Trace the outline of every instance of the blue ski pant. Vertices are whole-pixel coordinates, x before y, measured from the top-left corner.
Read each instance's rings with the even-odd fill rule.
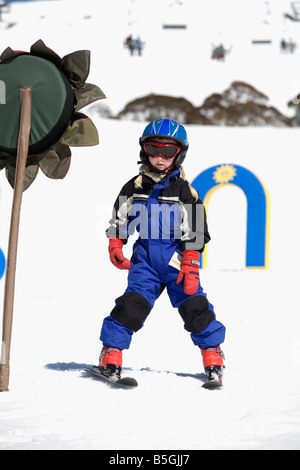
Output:
[[[133,334],[142,328],[157,299],[166,287],[167,292],[173,307],[178,309],[184,323],[184,328],[188,331],[194,344],[203,350],[211,347],[215,347],[224,342],[225,336],[225,326],[216,319],[213,305],[209,302],[199,281],[197,293],[191,297],[184,293],[183,282],[176,284],[179,271],[170,265],[166,264],[158,270],[154,267],[147,250],[142,246],[138,245],[131,260],[131,268],[128,275],[128,287],[122,296],[116,299],[115,306],[110,314],[103,321],[100,338],[104,346],[122,349],[129,349]],[[172,326],[165,334],[172,335]]]

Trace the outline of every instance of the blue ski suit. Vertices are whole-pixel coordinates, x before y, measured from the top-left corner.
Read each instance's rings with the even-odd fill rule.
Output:
[[[129,348],[133,334],[141,328],[160,294],[166,288],[173,308],[177,308],[184,322],[185,329],[190,332],[193,343],[202,349],[219,346],[225,339],[225,326],[216,319],[213,306],[208,300],[199,282],[198,291],[192,296],[185,294],[182,282],[177,285],[178,269],[170,262],[173,256],[187,250],[197,250],[202,252],[210,237],[208,232],[204,207],[202,201],[193,197],[187,182],[181,178],[179,168],[159,182],[152,173],[142,173],[142,184],[136,187],[136,175],[122,189],[114,205],[113,217],[106,233],[109,238],[122,238],[125,244],[128,238],[136,229],[140,235],[134,246],[128,278],[128,285],[123,295],[116,299],[115,306],[109,316],[104,319],[99,340],[107,347],[114,347],[122,350]],[[172,334],[170,329],[166,334]]]

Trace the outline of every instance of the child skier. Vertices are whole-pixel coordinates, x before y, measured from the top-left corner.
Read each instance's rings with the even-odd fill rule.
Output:
[[[188,149],[187,135],[184,127],[175,121],[167,119],[158,119],[147,125],[140,140],[140,157],[142,165],[137,175],[124,185],[115,203],[113,217],[106,233],[109,239],[109,254],[111,262],[119,269],[129,270],[127,290],[117,299],[113,310],[103,321],[100,338],[103,344],[99,360],[99,368],[104,375],[120,377],[122,365],[122,350],[129,348],[133,334],[141,328],[154,305],[155,301],[166,287],[172,306],[177,308],[184,322],[185,329],[190,332],[193,343],[201,349],[204,367],[208,380],[216,379],[222,384],[223,356],[220,346],[225,337],[225,327],[216,319],[213,307],[209,302],[199,282],[199,261],[200,255],[210,238],[207,227],[204,207],[196,190],[186,182],[182,165]],[[135,229],[139,232],[139,237],[134,246],[131,261],[124,257],[122,249]],[[180,258],[179,273],[175,260],[171,261],[174,256]]]

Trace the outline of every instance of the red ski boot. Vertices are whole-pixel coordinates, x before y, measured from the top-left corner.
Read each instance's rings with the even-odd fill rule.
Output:
[[[222,351],[219,346],[215,348],[208,348],[204,350],[201,350],[203,360],[203,364],[208,381],[207,384],[212,383],[218,383],[222,386],[222,381],[223,369],[225,368],[224,363],[224,355]]]
[[[122,350],[115,348],[110,348],[103,346],[100,354],[99,361],[99,368],[102,373],[110,377],[116,376],[118,379],[121,378],[122,362]]]

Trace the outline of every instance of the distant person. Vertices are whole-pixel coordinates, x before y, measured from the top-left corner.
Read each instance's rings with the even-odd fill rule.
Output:
[[[212,59],[215,59],[219,61],[224,61],[225,59],[225,55],[226,51],[222,44],[220,44],[220,45],[214,48],[212,54]]]
[[[120,377],[122,368],[122,351],[130,347],[133,334],[142,328],[156,301],[166,287],[173,308],[177,308],[194,345],[200,349],[208,382],[221,385],[224,366],[223,355],[220,345],[225,340],[225,326],[216,319],[213,306],[208,300],[199,281],[200,254],[210,239],[206,219],[205,210],[197,192],[186,180],[182,165],[189,146],[185,128],[177,122],[169,119],[157,119],[147,125],[139,140],[141,164],[139,175],[135,176],[123,186],[115,203],[112,219],[106,233],[109,240],[109,252],[110,260],[117,269],[129,270],[127,287],[124,294],[117,298],[113,310],[103,320],[100,338],[103,344],[99,360],[99,369],[102,374],[116,379]],[[139,232],[139,236],[134,245],[131,260],[126,259],[123,254],[123,247],[135,230]],[[153,348],[157,348],[162,355],[168,354],[163,345],[158,345],[153,338]],[[165,336],[173,336],[171,324],[165,332]],[[189,362],[189,352],[185,350],[181,352]]]
[[[132,55],[133,55],[135,47],[135,41],[132,36],[133,35],[129,35],[126,39],[125,43],[129,50],[131,56]]]
[[[296,43],[292,40],[290,40],[289,44],[289,48],[291,53],[295,53],[294,52],[296,48]]]
[[[138,52],[138,55],[141,56],[142,54],[143,43],[142,42],[140,36],[138,36],[135,41],[135,47]]]
[[[286,43],[285,39],[282,39],[280,43],[281,52],[286,52],[287,47],[287,43]]]

